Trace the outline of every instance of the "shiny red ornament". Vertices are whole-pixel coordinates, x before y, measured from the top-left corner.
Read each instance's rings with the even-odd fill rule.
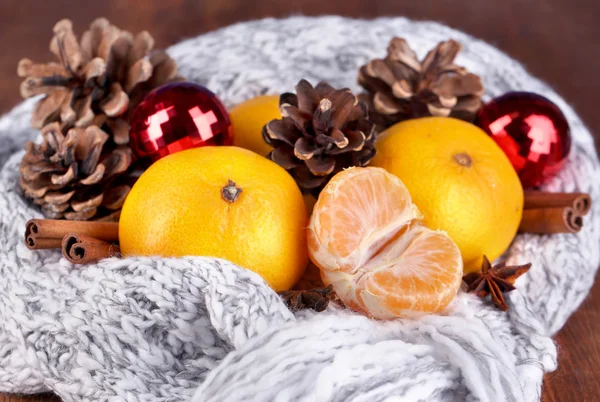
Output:
[[[209,90],[199,85],[187,82],[178,82],[164,85],[149,93],[144,99],[134,110],[130,119],[130,145],[139,158],[144,158],[148,157],[155,161],[163,157],[186,149],[210,145],[232,145],[231,123],[226,109],[220,100]]]
[[[519,176],[524,188],[528,188],[538,186],[558,172],[565,162],[571,147],[571,138],[569,125],[561,110],[553,103],[544,97],[534,93],[526,92],[510,92],[493,100],[481,108],[477,115],[476,124],[489,134],[502,149],[508,157]]]

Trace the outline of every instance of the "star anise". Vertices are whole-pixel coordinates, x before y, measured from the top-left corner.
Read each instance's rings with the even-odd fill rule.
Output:
[[[502,263],[492,267],[487,257],[484,256],[481,272],[470,273],[464,276],[463,280],[468,286],[467,292],[474,293],[479,297],[484,298],[490,295],[493,303],[501,310],[507,311],[508,307],[505,302],[503,293],[507,293],[515,289],[514,284],[516,280],[530,269],[531,263],[522,265],[508,266]]]
[[[319,288],[307,290],[292,290],[278,293],[282,297],[284,302],[293,313],[303,309],[312,309],[318,312],[324,311],[327,307],[329,302],[333,297],[333,289],[331,285],[324,288]]]

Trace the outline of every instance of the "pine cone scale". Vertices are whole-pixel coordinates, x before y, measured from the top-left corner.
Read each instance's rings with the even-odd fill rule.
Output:
[[[82,70],[82,76],[84,80],[86,86],[93,86],[92,81],[98,79],[103,76],[106,72],[106,64],[104,60],[100,58],[94,58],[88,62]]]
[[[373,100],[373,104],[376,111],[383,114],[390,115],[398,113],[404,111],[403,105],[392,97],[382,92],[377,92]]]
[[[326,82],[322,81],[315,86],[315,90],[320,98],[329,98],[332,93],[334,92],[334,88]]]
[[[370,62],[365,66],[365,70],[366,74],[370,77],[375,77],[382,80],[386,84],[389,86],[392,86],[396,80],[394,74],[384,61],[379,59],[375,59]]]
[[[291,119],[275,120],[270,121],[263,129],[263,136],[269,144],[272,144],[274,140],[282,141],[293,147],[297,140],[302,137],[302,133],[298,130],[296,125],[292,122]]]
[[[57,205],[66,204],[68,208],[68,202],[71,198],[74,195],[75,191],[71,191],[71,192],[64,193],[56,192],[49,192],[45,194],[44,199],[45,202],[50,204]]]
[[[367,138],[362,131],[349,131],[345,134],[348,141],[346,146],[349,150],[358,151],[362,150],[367,140]]]
[[[89,209],[89,210],[78,212],[70,212],[64,213],[64,217],[59,214],[55,217],[58,218],[63,217],[68,220],[82,220],[80,221],[88,220],[92,218],[96,215],[97,210],[95,209]]]
[[[99,183],[104,177],[105,169],[104,165],[100,164],[96,166],[94,171],[85,178],[80,180],[81,185],[90,186]]]
[[[318,117],[313,117],[313,115],[305,112],[300,109],[292,107],[286,107],[285,110],[290,120],[301,134],[306,137],[310,135],[308,131],[314,123],[314,119],[317,119]]]
[[[393,96],[400,99],[408,99],[414,95],[414,93],[409,83],[405,80],[399,80],[401,81],[394,82],[391,88]]]
[[[84,201],[75,202],[71,202],[71,208],[76,212],[80,212],[95,209],[101,205],[103,198],[103,194],[99,195]]]
[[[117,82],[110,86],[109,92],[105,99],[104,99],[100,105],[100,108],[104,114],[106,114],[109,118],[119,116],[123,114],[128,110],[129,104],[129,99],[128,95],[124,91],[120,84]]]
[[[60,174],[55,174],[51,175],[51,180],[52,184],[57,185],[55,186],[63,187],[72,181],[76,176],[75,168],[75,164],[71,164],[67,170],[64,173]]]
[[[326,176],[332,173],[335,167],[336,161],[334,157],[322,157],[318,156],[305,160],[306,166],[310,169],[311,173],[317,176]]]
[[[78,69],[82,61],[79,44],[72,30],[72,22],[66,18],[54,25],[53,31],[55,35],[50,43],[50,50],[61,62],[69,71],[74,71]]]
[[[341,129],[348,119],[353,107],[357,104],[358,100],[351,92],[340,93],[337,97],[334,97],[335,93],[333,93],[331,97],[331,102],[335,105],[331,113],[330,122],[329,126],[336,129]]]
[[[295,147],[293,151],[291,148],[275,148],[268,156],[269,158],[282,167],[287,170],[293,169],[298,166],[297,159],[295,157]]]
[[[316,91],[309,82],[305,80],[301,80],[296,86],[297,100],[297,105],[298,109],[306,113],[311,114],[315,111],[318,106],[321,99]]]
[[[36,180],[42,175],[58,171],[56,165],[45,161],[38,157],[32,157],[27,160],[27,164],[23,166],[20,170],[22,176],[27,180]]]
[[[48,96],[39,101],[37,105],[36,105],[32,114],[31,123],[32,127],[39,129],[43,127],[46,122],[55,118],[60,115],[60,110],[63,103],[69,99],[69,92],[66,90],[55,90]]]
[[[144,58],[154,47],[154,39],[148,31],[142,31],[135,36],[132,42],[130,50],[125,61],[127,66],[131,66],[137,61]]]
[[[398,61],[407,66],[418,72],[421,70],[421,64],[418,59],[416,55],[405,40],[401,38],[393,37],[388,46],[388,53],[391,60]]]
[[[303,160],[308,160],[315,156],[315,152],[320,148],[313,142],[309,141],[306,137],[302,137],[297,140],[293,148],[294,152],[293,153],[298,159]]]
[[[22,78],[29,77],[35,78],[54,77],[62,77],[69,78],[70,76],[69,72],[61,65],[53,62],[45,64],[37,64],[29,59],[25,58],[20,61],[17,67],[17,75]]]
[[[330,134],[332,139],[334,142],[335,146],[339,149],[345,149],[347,146],[349,142],[348,138],[346,137],[342,131],[335,127],[335,126],[332,121],[332,126]],[[331,147],[332,150],[335,147]]]

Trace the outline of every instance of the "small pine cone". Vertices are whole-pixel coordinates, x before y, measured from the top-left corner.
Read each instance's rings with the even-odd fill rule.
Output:
[[[454,60],[461,49],[461,45],[453,40],[441,42],[420,61],[404,39],[395,37],[390,42],[385,59],[373,59],[359,69],[358,83],[368,91],[368,100],[372,108],[372,118],[379,126],[388,127],[402,120],[426,116],[449,116],[472,122],[476,113],[482,104],[481,99],[484,89],[480,79],[477,75],[470,73],[464,68],[454,64]]]
[[[84,128],[72,128],[64,135],[58,122],[47,124],[41,131],[43,139],[41,145],[29,141],[26,145],[26,152],[20,164],[21,186],[25,195],[42,208],[43,213],[49,218],[56,219],[63,218],[71,220],[104,220],[117,221],[122,205],[131,188],[130,183],[124,181],[123,173],[127,171],[132,162],[132,153],[130,147],[123,145],[107,145],[109,135],[95,125]]]
[[[280,107],[282,118],[273,120],[264,126],[262,134],[265,141],[275,149],[267,156],[290,172],[304,193],[310,193],[316,196],[332,177],[341,170],[353,166],[366,166],[375,155],[374,142],[375,138],[374,125],[368,118],[368,109],[366,104],[362,102],[347,88],[336,90],[323,81],[315,87],[305,80],[301,80],[296,87],[296,94],[286,92],[280,96]]]
[[[47,95],[36,105],[31,122],[34,128],[40,128],[52,122],[59,122],[65,134],[72,127],[98,126],[110,135],[114,144],[125,145],[129,140],[128,114],[150,90],[176,78],[177,65],[164,51],[151,52],[155,41],[148,32],[144,31],[135,36],[110,24],[108,20],[100,18],[92,22],[89,30],[84,33],[79,42],[72,29],[72,22],[67,19],[59,21],[54,27],[54,36],[50,43],[50,49],[59,61],[39,65],[28,59],[21,59],[17,69],[18,76],[25,78],[21,85],[21,95],[25,98],[41,94]]]

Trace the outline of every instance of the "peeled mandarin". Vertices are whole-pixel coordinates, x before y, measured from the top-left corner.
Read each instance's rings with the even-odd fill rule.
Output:
[[[339,298],[350,308],[361,311],[374,318],[387,319],[423,313],[434,313],[442,311],[456,295],[461,283],[463,266],[460,252],[456,245],[445,233],[429,229],[421,224],[422,215],[412,202],[411,196],[405,185],[396,177],[382,169],[370,168],[351,168],[337,174],[322,191],[315,205],[307,233],[310,259],[320,268],[323,282],[333,286]]]

